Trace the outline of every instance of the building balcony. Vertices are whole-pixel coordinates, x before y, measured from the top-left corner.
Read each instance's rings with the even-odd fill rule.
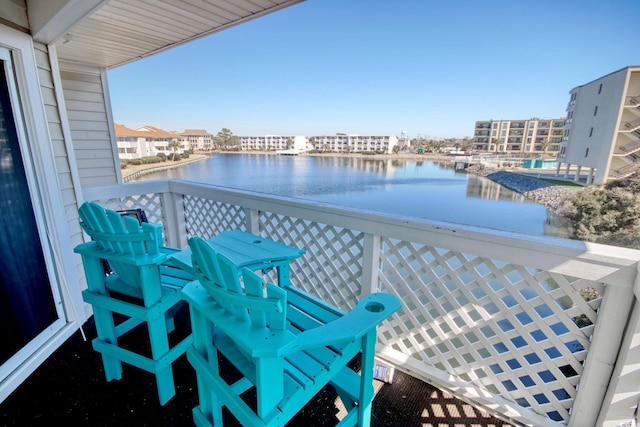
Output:
[[[625,99],[625,106],[630,106],[638,108],[640,108],[640,95],[635,95],[637,96],[627,96]]]
[[[632,132],[637,130],[640,129],[640,118],[635,120],[625,121],[621,122],[619,129],[620,131],[627,132]]]
[[[142,207],[151,222],[162,224],[167,246],[184,247],[189,236],[211,237],[224,230],[238,228],[307,250],[307,254],[291,264],[292,283],[317,297],[348,311],[359,298],[376,291],[393,293],[403,301],[403,309],[379,327],[378,359],[516,424],[543,426],[574,426],[599,425],[601,420],[632,416],[640,396],[640,372],[633,368],[639,349],[637,340],[639,311],[637,275],[640,251],[538,236],[527,235],[337,207],[324,204],[167,179],[84,189],[84,198],[114,209]]]

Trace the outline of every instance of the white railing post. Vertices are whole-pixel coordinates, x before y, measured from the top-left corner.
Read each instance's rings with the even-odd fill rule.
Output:
[[[381,239],[379,235],[373,235],[368,233],[364,235],[364,242],[362,267],[363,271],[362,274],[361,293],[360,297],[363,297],[372,293],[379,291],[379,283],[378,279],[381,248]]]
[[[259,211],[255,209],[245,208],[245,215],[246,221],[245,225],[247,230],[247,232],[258,235],[260,234]]]
[[[640,361],[640,263],[637,267],[638,273],[635,280],[634,289],[635,304],[628,324],[625,330],[624,338],[602,408],[598,418],[597,425],[605,427],[615,427],[623,425],[636,425],[640,403],[640,372],[638,368]]]
[[[630,282],[629,287],[609,285],[606,286],[596,325],[591,342],[590,348],[585,361],[585,366],[577,390],[577,394],[572,407],[568,427],[575,427],[590,426],[595,425],[605,397],[612,375],[618,354],[629,319],[630,313],[634,298],[633,290]]]
[[[167,245],[171,247],[186,248],[187,246],[186,224],[184,206],[181,194],[170,192],[164,192],[162,195],[163,217],[164,227],[164,233]]]

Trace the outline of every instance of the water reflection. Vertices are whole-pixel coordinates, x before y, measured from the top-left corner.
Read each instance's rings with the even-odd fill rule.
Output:
[[[320,201],[345,206],[367,209],[519,232],[565,236],[568,228],[544,207],[530,201],[519,194],[505,188],[486,178],[467,174],[463,171],[455,171],[453,163],[443,162],[417,161],[409,159],[376,159],[364,157],[335,156],[289,156],[238,154],[214,154],[211,159],[197,162],[178,168],[143,176],[139,180],[174,178],[214,184],[228,187]]]

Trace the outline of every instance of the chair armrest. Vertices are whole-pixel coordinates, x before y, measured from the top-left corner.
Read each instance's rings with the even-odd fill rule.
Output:
[[[339,344],[357,340],[401,308],[401,303],[397,297],[386,293],[374,293],[360,300],[355,308],[341,317],[324,325],[299,333],[297,344],[293,351]]]

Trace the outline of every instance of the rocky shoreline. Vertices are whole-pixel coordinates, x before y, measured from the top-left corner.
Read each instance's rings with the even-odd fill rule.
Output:
[[[558,210],[565,200],[569,199],[573,193],[566,188],[541,180],[531,177],[505,171],[500,171],[493,168],[487,168],[482,165],[471,165],[466,172],[486,177],[510,190],[518,192],[527,198],[546,207],[554,212]]]

